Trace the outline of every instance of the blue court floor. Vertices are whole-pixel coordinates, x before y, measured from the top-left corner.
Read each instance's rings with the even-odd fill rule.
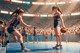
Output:
[[[51,47],[55,46],[56,43],[51,41],[47,41],[43,42],[25,42],[24,45],[32,51],[28,52],[25,53],[80,53],[80,42],[62,42],[62,44],[63,48],[61,49],[54,49]],[[6,52],[9,53],[22,53],[20,49],[20,44],[18,43],[9,43],[6,47]]]

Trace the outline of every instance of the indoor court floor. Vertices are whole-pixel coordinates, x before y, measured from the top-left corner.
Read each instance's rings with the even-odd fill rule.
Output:
[[[48,41],[44,41],[46,42],[26,42],[24,43],[26,47],[30,49],[32,51],[28,52],[24,52],[27,53],[80,53],[80,42],[62,42],[62,46],[63,48],[62,49],[58,48],[59,49],[54,49],[51,47],[55,46],[56,42]],[[20,49],[20,44],[18,43],[9,43],[6,47],[6,52],[9,53],[22,53]]]

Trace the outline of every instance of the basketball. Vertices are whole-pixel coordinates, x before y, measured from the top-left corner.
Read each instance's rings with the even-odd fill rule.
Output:
[[[66,28],[62,28],[60,29],[61,33],[66,33],[67,29],[66,31]]]

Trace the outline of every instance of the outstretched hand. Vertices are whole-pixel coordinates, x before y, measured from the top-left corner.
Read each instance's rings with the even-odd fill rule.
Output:
[[[32,28],[32,25],[26,25],[30,28]]]

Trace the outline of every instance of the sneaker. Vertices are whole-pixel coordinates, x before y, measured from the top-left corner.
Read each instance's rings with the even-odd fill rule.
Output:
[[[57,45],[52,48],[54,49],[58,47],[60,46],[56,44]]]
[[[62,49],[62,45],[58,45],[61,49]]]
[[[30,49],[29,49],[25,47],[22,49],[22,52],[26,52],[24,51],[29,52],[30,52]]]

